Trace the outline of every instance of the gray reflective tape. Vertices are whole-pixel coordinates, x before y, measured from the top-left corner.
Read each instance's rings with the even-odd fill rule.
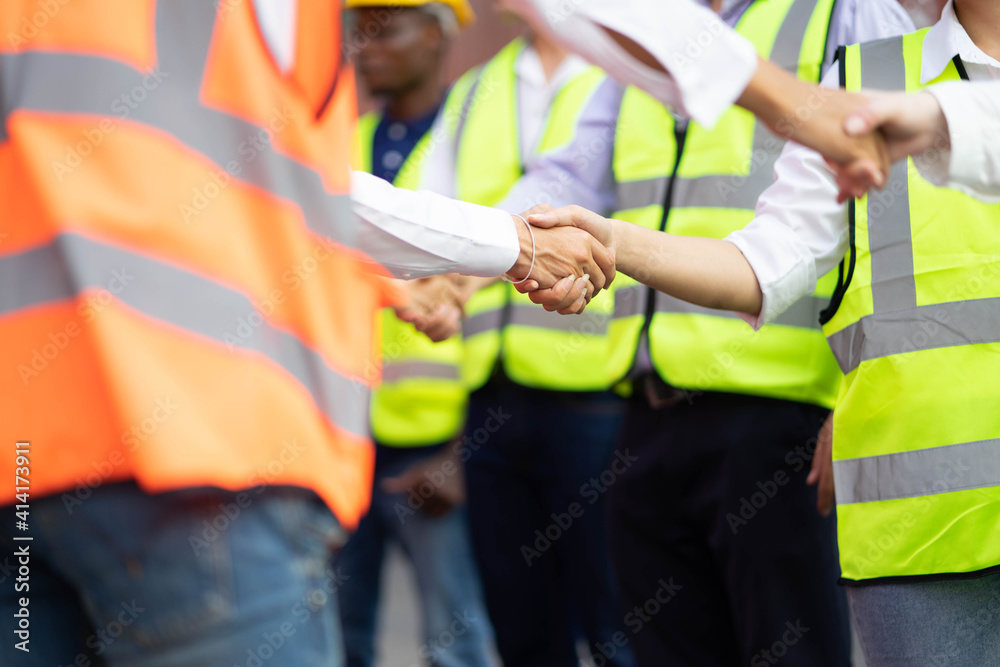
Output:
[[[120,302],[148,316],[237,349],[257,352],[284,368],[309,391],[318,407],[338,426],[359,436],[368,437],[369,388],[361,381],[349,379],[327,366],[322,357],[291,334],[271,326],[245,295],[198,275],[142,255],[75,234],[63,234],[48,245],[0,258],[0,315],[31,306],[72,297],[88,289],[104,290]]]
[[[663,206],[670,181],[670,177],[662,177],[643,180],[621,182],[617,184],[617,198],[616,209],[620,211],[641,208],[654,205]]]
[[[270,138],[292,123],[313,123],[315,119],[294,117],[288,109],[275,109],[266,129],[252,124],[235,116],[202,106],[199,94],[215,17],[214,5],[200,0],[186,0],[183,10],[174,2],[157,4],[158,75],[138,71],[121,62],[98,57],[64,53],[32,52],[0,55],[0,125],[6,125],[11,114],[21,108],[33,111],[96,115],[114,122],[140,123],[166,133],[208,158],[231,178],[251,184],[298,205],[310,230],[347,246],[355,246],[358,227],[347,196],[328,193],[319,174],[311,168],[275,151]],[[149,98],[127,104],[121,101],[123,95],[137,90]],[[193,201],[178,200],[177,216],[183,203],[194,207]],[[94,119],[95,132],[104,132],[98,129],[101,119]],[[206,172],[206,184],[215,182]]]
[[[913,307],[906,310],[871,314],[827,337],[831,348],[845,374],[855,369],[864,361],[908,352],[963,345],[990,343],[1000,343],[1000,298],[986,298]]]
[[[963,490],[1000,486],[1000,439],[992,439],[906,452],[834,461],[835,491],[838,505],[927,496]]]
[[[877,313],[916,307],[916,290],[914,276],[913,253],[908,192],[908,162],[904,160],[893,165],[885,189],[881,192],[871,191],[867,199],[868,227],[868,241],[872,257],[871,262],[873,309]],[[905,65],[902,53],[902,41],[899,37],[861,45],[861,86],[866,89],[883,90],[901,90],[905,88]]]
[[[650,288],[642,284],[638,284],[614,290],[614,304],[613,319],[619,319],[644,314],[646,309],[646,305]]]
[[[685,178],[678,175],[673,194],[672,208],[698,207],[754,210],[759,196],[774,182],[774,166],[786,141],[772,132],[761,122],[755,121],[749,171],[746,175],[724,174]]]
[[[774,165],[786,141],[773,133],[762,123],[756,120],[754,132],[750,169],[748,175],[708,175],[692,178],[678,177],[674,192],[672,208],[698,207],[754,210],[761,193],[774,182]],[[800,56],[809,22],[818,4],[818,0],[796,0],[790,9],[779,30],[769,59],[792,73],[797,73]]]
[[[606,314],[585,310],[581,315],[562,315],[558,313],[546,311],[543,307],[536,305],[512,304],[510,308],[510,315],[507,326],[520,326],[559,332],[601,335],[606,333],[610,317]]]
[[[382,379],[384,383],[397,382],[409,379],[434,379],[459,380],[459,368],[454,364],[422,361],[414,362],[391,362],[384,364],[382,371]]]
[[[829,302],[828,298],[809,296],[798,300],[782,313],[772,324],[819,330],[821,327],[819,321],[819,314]],[[731,311],[711,309],[689,303],[666,294],[657,292],[656,297],[656,312],[661,313],[684,314],[691,314],[734,319],[739,319],[739,315]]]
[[[752,163],[749,175],[710,175],[692,178],[677,177],[673,195],[672,210],[697,207],[753,210],[761,193],[773,183],[773,167],[778,153],[758,153],[754,155],[764,157],[761,161]]]
[[[503,316],[503,306],[496,309],[482,312],[464,319],[462,325],[462,329],[463,337],[467,339],[476,335],[495,330],[499,330],[502,324]]]
[[[788,12],[779,30],[773,47],[768,59],[782,67],[791,73],[796,75],[808,24],[818,4],[818,0],[796,0]],[[822,58],[826,54],[818,54]]]

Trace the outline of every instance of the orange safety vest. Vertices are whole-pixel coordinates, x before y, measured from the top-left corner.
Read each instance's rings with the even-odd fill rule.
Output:
[[[388,289],[371,271],[371,260],[353,247],[358,228],[349,208],[349,156],[356,105],[353,77],[340,63],[340,2],[298,0],[297,51],[291,73],[282,73],[262,38],[251,2],[192,0],[81,0],[65,1],[3,0],[0,10],[0,417],[0,477],[6,481],[0,504],[14,502],[15,440],[30,441],[30,497],[62,493],[69,512],[100,484],[133,478],[147,493],[195,487],[262,490],[267,486],[297,486],[315,491],[348,527],[354,526],[368,504],[374,458],[368,435],[369,387],[377,378],[375,311],[390,300]]]

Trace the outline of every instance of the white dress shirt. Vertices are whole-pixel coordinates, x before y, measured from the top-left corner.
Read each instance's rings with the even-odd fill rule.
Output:
[[[556,96],[565,85],[588,68],[587,62],[572,53],[562,60],[550,79],[546,77],[541,60],[535,48],[529,43],[513,63],[516,87],[518,143],[525,173],[495,208],[517,214],[543,202],[554,207],[575,204],[602,213],[608,213],[614,208],[615,194],[612,165],[613,140],[623,88],[609,78],[599,85],[581,109],[572,138],[567,145],[541,155],[536,153],[549,117],[548,112]],[[430,132],[431,146],[424,159],[420,188],[450,197],[455,196],[457,147],[444,115],[440,114]]]
[[[637,86],[663,102],[709,127],[738,99],[756,71],[757,53],[749,42],[729,29],[715,13],[688,0],[621,0],[594,2],[579,0],[507,0],[507,4],[514,8],[536,28],[548,32],[568,48],[601,67],[620,82]],[[664,74],[632,58],[603,28],[628,36],[653,56],[670,75]]]
[[[845,255],[849,245],[848,204],[836,204],[837,189],[832,172],[820,154],[789,141],[775,166],[776,181],[758,199],[755,219],[745,228],[726,237],[740,249],[754,270],[764,296],[761,313],[742,316],[755,327],[771,321],[798,299],[814,291],[817,279],[835,267]],[[920,79],[925,83],[938,77],[957,54],[961,57],[972,81],[998,77],[1000,65],[975,45],[959,22],[949,1],[939,22],[930,30],[923,44],[923,68]],[[824,79],[824,85],[837,88],[840,74],[832,68]]]
[[[937,185],[955,188],[988,203],[1000,203],[1000,81],[971,83],[949,82],[932,86],[929,90],[937,99],[947,119],[951,141],[951,153],[939,152],[933,161],[916,160],[925,178]],[[994,78],[1000,76],[1000,69],[988,68]]]
[[[756,70],[756,54],[749,42],[729,30],[714,13],[687,0],[621,0],[585,3],[581,0],[509,0],[540,28],[548,30],[558,39],[623,82],[636,85],[709,127],[739,97]],[[399,277],[417,277],[451,271],[475,275],[497,275],[511,268],[519,253],[513,221],[500,211],[452,201],[438,195],[394,189],[370,174],[355,174],[352,181],[354,210],[361,220],[359,247]],[[279,65],[290,70],[295,52],[296,0],[253,0],[262,34]],[[600,26],[628,35],[660,61],[669,76],[644,65],[627,54]]]

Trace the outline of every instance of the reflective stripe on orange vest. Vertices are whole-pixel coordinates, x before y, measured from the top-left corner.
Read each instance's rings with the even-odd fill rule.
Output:
[[[388,301],[387,287],[370,273],[371,260],[352,248],[357,229],[349,207],[349,145],[355,104],[352,75],[339,73],[339,8],[320,0],[300,0],[299,53],[288,75],[278,70],[257,28],[251,3],[216,4],[195,0],[73,0],[38,33],[0,44],[0,203],[12,224],[0,235],[0,438],[32,441],[32,494],[62,493],[70,504],[98,484],[132,478],[150,492],[201,486],[260,490],[269,485],[299,486],[317,492],[348,527],[367,509],[373,458],[367,434],[368,388],[377,378],[374,312]],[[37,7],[30,0],[6,0],[0,12],[1,34],[24,34],[19,20]],[[0,473],[13,477],[13,458],[0,460]]]

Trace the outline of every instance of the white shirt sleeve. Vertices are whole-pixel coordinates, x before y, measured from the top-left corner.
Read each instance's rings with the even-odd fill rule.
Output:
[[[372,257],[398,277],[406,279],[451,272],[487,277],[497,276],[512,268],[520,252],[516,229],[510,215],[498,210],[458,201],[426,191],[412,191],[396,188],[384,180],[364,172],[352,172],[352,209],[361,222],[357,245],[359,249]]]
[[[725,110],[740,97],[756,71],[758,57],[753,46],[727,26],[714,13],[687,0],[616,0],[612,2],[567,2],[563,0],[508,0],[508,4],[517,10],[537,29],[546,31],[566,46],[602,68],[622,83],[634,85],[646,91],[662,102],[690,116],[704,126],[711,128]],[[639,62],[617,44],[604,27],[627,36],[651,54],[670,75],[664,74]]]
[[[848,250],[849,234],[847,217],[848,203],[838,204],[836,200],[839,191],[832,171],[819,153],[794,142],[788,142],[775,165],[775,181],[758,199],[754,220],[746,227],[729,235],[727,239],[739,248],[756,274],[763,298],[760,314],[739,314],[756,329],[773,320],[798,300],[814,291],[818,279],[838,264]],[[839,73],[832,67],[822,81],[826,88],[838,87]]]
[[[951,151],[929,152],[914,161],[923,176],[936,185],[952,187],[988,203],[1000,202],[1000,118],[1000,81],[983,82],[949,82],[933,86],[927,89],[939,102],[947,120],[951,139]]]
[[[756,274],[763,296],[762,308],[759,314],[740,314],[756,329],[773,320],[798,300],[814,291],[818,279],[838,265],[849,247],[848,204],[836,204],[838,191],[832,171],[818,153],[793,142],[788,142],[775,165],[775,181],[758,199],[755,218],[747,227],[726,237],[741,250]],[[912,22],[905,12],[892,0],[849,0],[840,4],[831,31],[831,41],[849,44],[902,34],[913,30]],[[839,71],[831,66],[821,84],[827,88],[839,88]]]

